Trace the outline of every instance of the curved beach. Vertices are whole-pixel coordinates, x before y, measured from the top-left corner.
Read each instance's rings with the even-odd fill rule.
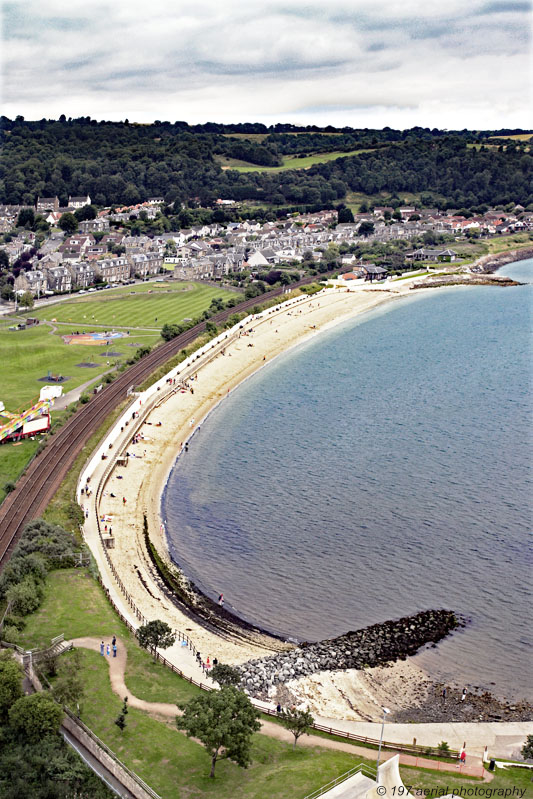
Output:
[[[162,583],[146,548],[143,525],[146,516],[151,541],[165,560],[170,563],[160,512],[161,495],[175,461],[208,413],[245,379],[284,352],[326,329],[397,299],[419,293],[411,290],[412,282],[420,277],[377,286],[359,283],[346,288],[329,289],[309,298],[303,297],[280,308],[268,310],[241,329],[241,336],[226,346],[224,352],[207,360],[201,359],[188,371],[188,388],[170,395],[143,420],[136,443],[131,442],[131,429],[125,433],[124,442],[130,456],[127,468],[118,466],[111,471],[96,510],[113,529],[114,544],[111,559],[131,599],[147,618],[160,618],[189,636],[204,656],[235,664],[266,655],[292,646],[248,625],[224,624],[218,616],[215,595],[211,611],[196,615],[192,593],[192,607],[173,599]],[[371,720],[379,715],[379,708],[389,692],[383,692],[384,684],[423,686],[428,677],[407,660],[385,670],[377,669],[362,686],[353,681],[354,692],[350,697],[345,681],[351,675],[321,674],[320,691],[315,697],[318,712],[341,717]],[[97,559],[105,583],[123,608],[125,603],[101,555]],[[86,523],[86,537],[95,554],[102,549],[91,513]],[[184,652],[176,645],[165,656],[182,668]],[[187,673],[206,682],[201,673],[194,674],[194,662],[188,664]],[[314,693],[308,685],[305,693],[311,699]]]
[[[223,353],[205,363],[202,358],[194,368],[188,389],[170,395],[160,407],[150,413],[141,426],[137,443],[127,442],[128,468],[116,467],[111,473],[103,491],[98,510],[100,517],[108,517],[114,536],[112,559],[132,600],[148,618],[157,617],[165,620],[173,627],[187,632],[200,650],[227,662],[237,663],[291,646],[274,637],[252,630],[240,636],[236,630],[217,630],[218,625],[198,621],[191,612],[172,604],[165,594],[146,549],[142,525],[146,515],[150,539],[166,562],[170,562],[160,511],[161,495],[176,459],[182,452],[187,441],[204,419],[228,394],[257,370],[266,366],[277,356],[324,330],[387,303],[414,293],[410,289],[411,279],[375,287],[360,283],[352,287],[328,289],[317,295],[305,297],[264,312],[242,330],[242,335],[226,347]],[[85,525],[88,544],[94,540],[90,517]]]

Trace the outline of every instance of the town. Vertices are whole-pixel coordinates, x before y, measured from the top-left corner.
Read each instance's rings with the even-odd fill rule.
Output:
[[[231,281],[240,286],[259,281],[287,284],[306,273],[315,274],[346,266],[357,278],[378,279],[426,264],[462,262],[462,252],[455,242],[473,242],[482,238],[533,231],[533,213],[520,205],[481,209],[482,213],[451,211],[411,206],[371,206],[354,214],[348,207],[289,215],[273,220],[246,218],[239,221],[212,222],[156,234],[139,229],[164,219],[168,228],[163,198],[156,198],[131,206],[98,209],[91,204],[91,196],[69,197],[67,206],[61,207],[58,197],[37,198],[35,208],[13,205],[0,206],[0,292],[3,301],[38,299],[45,296],[97,289],[163,274],[178,280]],[[218,199],[214,208],[231,211],[238,217],[239,206],[234,200]]]

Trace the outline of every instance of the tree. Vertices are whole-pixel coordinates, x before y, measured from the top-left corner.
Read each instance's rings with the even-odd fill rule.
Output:
[[[210,675],[211,679],[222,687],[237,686],[241,681],[241,675],[237,669],[228,665],[220,663],[217,663],[211,670]]]
[[[245,769],[251,761],[250,753],[252,736],[261,726],[258,721],[259,713],[253,706],[247,696],[233,687],[225,687],[220,690],[204,694],[179,707],[183,711],[183,715],[176,718],[176,727],[185,731],[188,737],[198,738],[204,745],[211,758],[210,778],[214,778],[216,761],[225,758],[232,760]]]
[[[521,753],[524,760],[533,759],[533,735],[531,734],[527,736],[526,742],[522,748]]]
[[[156,659],[156,649],[166,649],[173,645],[176,639],[176,636],[168,624],[160,620],[154,620],[142,626],[138,629],[137,634],[140,646],[152,652],[155,661]]]
[[[35,743],[45,736],[58,732],[63,716],[62,708],[47,694],[41,693],[20,697],[11,707],[9,711],[9,722],[14,731],[22,738],[30,742]]]
[[[74,215],[74,214],[70,212],[65,212],[61,217],[59,221],[59,226],[62,230],[68,234],[71,234],[76,232],[78,228],[78,221]]]
[[[22,208],[18,216],[16,226],[19,227],[26,227],[30,229],[33,227],[35,220],[35,216],[34,209],[30,207]]]
[[[31,292],[27,291],[20,297],[19,304],[23,307],[29,308],[33,307],[34,302],[34,298]]]
[[[372,234],[374,231],[374,223],[366,220],[361,222],[358,229],[358,234],[365,237]]]
[[[117,717],[114,722],[119,728],[123,732],[126,726],[126,716],[128,713],[128,699],[127,695],[124,699],[124,702],[121,711]]]
[[[92,205],[85,205],[75,210],[74,215],[79,222],[88,220],[92,220],[96,218],[97,214],[96,208]]]
[[[18,665],[12,657],[10,649],[8,651],[8,657],[3,656],[0,660],[0,722],[7,719],[9,709],[17,700],[23,696],[22,683],[22,672]]]
[[[338,223],[354,223],[354,218],[353,213],[350,208],[344,207],[339,210],[338,215]]]
[[[295,748],[298,738],[302,735],[307,733],[314,723],[314,717],[307,711],[299,710],[295,708],[284,710],[278,715],[283,725],[294,735],[294,743],[293,748]]]

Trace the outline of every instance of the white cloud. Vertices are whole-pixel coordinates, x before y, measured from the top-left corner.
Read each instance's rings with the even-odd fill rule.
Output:
[[[167,0],[117,0],[113,3],[54,0],[16,0],[4,4],[3,113],[11,117],[21,113],[29,119],[60,115],[149,121],[155,119],[206,121],[278,120],[372,126],[500,127],[532,125],[530,114],[527,4],[521,0],[471,0],[465,8],[464,0],[379,0],[266,0],[252,0],[244,6],[240,0],[200,0],[196,3]]]

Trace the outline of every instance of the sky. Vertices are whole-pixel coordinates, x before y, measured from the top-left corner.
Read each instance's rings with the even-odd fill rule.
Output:
[[[2,3],[2,113],[11,118],[21,115],[28,119],[89,116],[99,120],[218,122],[291,122],[295,124],[406,128],[416,125],[452,129],[533,128],[533,98],[531,88],[531,4],[525,0],[199,0],[10,0]]]

